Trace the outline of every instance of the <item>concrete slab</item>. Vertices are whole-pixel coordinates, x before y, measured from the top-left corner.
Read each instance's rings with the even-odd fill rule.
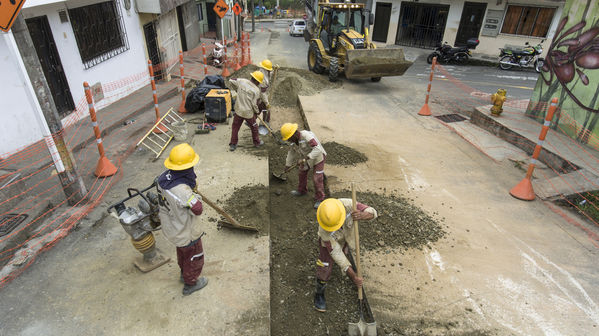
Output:
[[[535,194],[545,200],[553,200],[562,198],[571,195],[599,189],[599,177],[586,169],[582,169],[571,173],[565,174],[549,179],[534,180],[533,183]]]
[[[388,327],[399,325],[405,334],[458,334],[462,333],[503,335],[580,334],[595,334],[599,323],[599,310],[596,299],[599,295],[599,273],[595,266],[599,245],[596,227],[589,234],[575,226],[583,224],[573,216],[566,221],[540,201],[524,202],[515,199],[507,193],[522,177],[522,172],[509,163],[491,160],[434,118],[416,116],[419,106],[398,103],[411,89],[402,85],[385,95],[388,85],[384,79],[381,86],[346,81],[343,88],[314,96],[300,98],[304,113],[312,129],[322,142],[337,141],[366,153],[368,161],[350,169],[328,165],[326,169],[332,191],[348,188],[350,181],[356,182],[359,189],[405,194],[428,212],[446,220],[448,238],[420,250],[390,250],[366,253],[362,262],[371,305],[379,322]]]
[[[148,151],[137,150],[123,162],[123,179],[106,194],[103,203],[81,222],[77,228],[52,249],[39,257],[21,276],[0,290],[3,312],[0,316],[0,335],[192,335],[269,335],[269,237],[216,229],[217,213],[206,205],[204,213],[198,218],[200,227],[208,234],[203,238],[206,260],[203,273],[209,280],[208,287],[187,297],[182,296],[175,250],[164,238],[160,231],[156,232],[157,245],[172,261],[148,273],[142,273],[134,265],[134,261],[140,254],[132,247],[128,236],[117,221],[104,212],[108,205],[124,197],[127,187],[140,187],[148,185],[163,169],[162,162],[166,153],[156,162]],[[220,125],[208,135],[191,136],[190,142],[202,159],[196,169],[200,190],[213,200],[222,204],[233,192],[234,188],[249,184],[268,184],[268,160],[242,151],[229,152],[227,144],[230,134],[230,126]],[[240,146],[251,146],[249,132],[246,127],[240,133]],[[190,135],[196,125],[190,125]]]

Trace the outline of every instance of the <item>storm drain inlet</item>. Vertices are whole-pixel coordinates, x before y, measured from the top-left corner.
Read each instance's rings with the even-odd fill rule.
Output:
[[[9,233],[16,227],[20,224],[27,218],[27,214],[5,214],[7,215],[0,216],[0,237],[5,235]]]
[[[454,114],[456,113],[452,114],[448,114],[436,116],[434,117],[446,123],[460,122],[468,119],[459,114]]]

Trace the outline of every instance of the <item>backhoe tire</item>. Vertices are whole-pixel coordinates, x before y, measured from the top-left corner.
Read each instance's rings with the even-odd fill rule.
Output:
[[[325,70],[323,66],[322,65],[322,56],[316,42],[311,42],[309,47],[307,59],[308,66],[309,70],[317,74],[322,74]]]
[[[372,77],[371,80],[373,82],[379,82],[381,81],[381,77]]]
[[[338,80],[339,68],[339,62],[337,57],[331,57],[330,62],[328,74],[329,80],[331,82],[335,82]]]

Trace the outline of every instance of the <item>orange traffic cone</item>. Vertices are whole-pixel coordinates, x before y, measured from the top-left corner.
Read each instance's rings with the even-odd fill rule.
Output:
[[[531,201],[535,199],[535,195],[531,181],[529,177],[525,177],[522,181],[510,190],[510,195],[516,198],[523,200]]]
[[[117,169],[106,156],[101,156],[96,167],[94,174],[98,177],[106,177],[114,175],[117,171]]]
[[[428,102],[425,102],[425,103],[421,109],[420,110],[418,114],[418,115],[425,116],[431,116],[432,114],[430,108],[428,104]],[[427,97],[427,101],[428,101],[428,95]]]

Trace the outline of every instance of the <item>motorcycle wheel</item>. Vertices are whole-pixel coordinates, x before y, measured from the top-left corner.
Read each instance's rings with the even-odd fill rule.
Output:
[[[536,72],[539,73],[542,71],[542,67],[543,67],[545,61],[544,58],[538,58],[535,62],[534,67]]]
[[[468,54],[461,52],[462,53],[458,53],[455,55],[455,59],[458,64],[465,64],[467,63],[469,58]]]
[[[440,60],[440,56],[436,53],[431,53],[427,58],[427,62],[428,64],[432,64],[432,61],[434,57],[437,57],[437,62],[438,64]]]
[[[503,56],[502,58],[501,56],[499,66],[502,70],[508,70],[512,68],[512,65],[508,64],[502,64],[502,62],[513,62],[512,57],[510,56]]]

